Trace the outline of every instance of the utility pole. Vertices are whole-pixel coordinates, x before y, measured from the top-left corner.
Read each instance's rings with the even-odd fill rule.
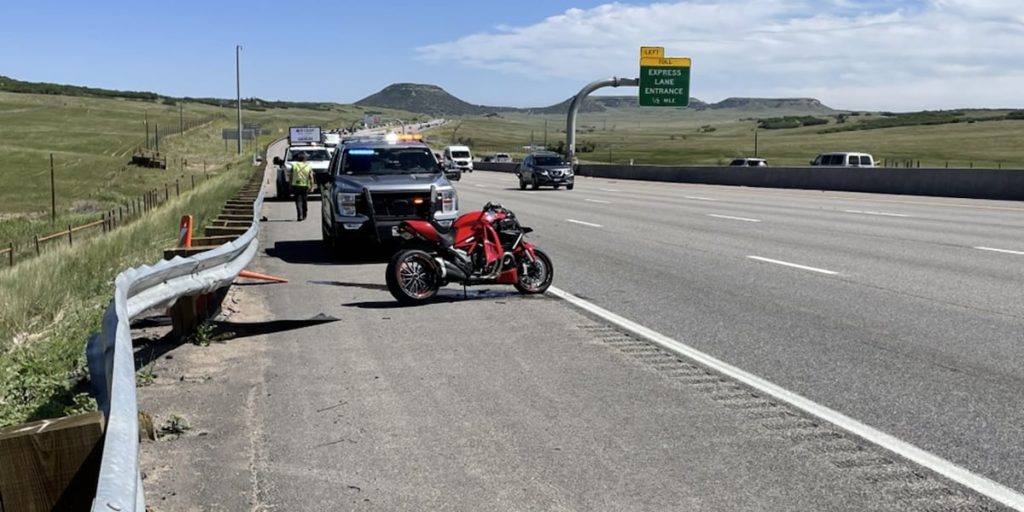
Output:
[[[755,123],[754,132],[754,157],[758,157],[758,128],[756,124]]]
[[[54,154],[50,153],[50,167],[51,189],[51,222],[55,223],[56,218],[55,195],[55,179],[54,166],[53,155]]]
[[[237,119],[237,154],[241,156],[242,150],[242,130],[241,109],[240,86],[240,52],[241,46],[236,44],[236,93],[237,105],[236,109]]]

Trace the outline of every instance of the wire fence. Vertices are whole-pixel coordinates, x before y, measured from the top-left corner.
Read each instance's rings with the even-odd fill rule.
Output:
[[[155,188],[147,191],[141,195],[115,207],[100,213],[100,218],[78,225],[67,225],[66,229],[45,234],[37,234],[30,238],[17,243],[10,241],[0,252],[0,258],[4,259],[8,267],[12,267],[17,263],[41,254],[51,247],[67,245],[72,248],[76,242],[81,242],[89,237],[105,233],[132,222],[155,208],[176,197],[195,188],[198,183],[209,178],[209,174],[202,175],[190,175],[190,179],[183,181],[179,179],[164,184],[163,188]]]

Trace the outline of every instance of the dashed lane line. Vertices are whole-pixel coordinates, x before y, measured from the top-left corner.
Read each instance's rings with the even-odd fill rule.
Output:
[[[572,219],[566,219],[567,222],[573,223],[590,227],[598,228],[602,228],[604,226],[602,225],[588,222]]]
[[[761,220],[757,219],[725,215],[713,214],[707,214],[707,216],[717,218],[729,220],[733,220],[746,222],[757,223],[761,222]]]
[[[747,258],[760,261],[784,266],[830,275],[837,275],[840,273],[834,271],[787,262],[758,256],[751,255]]]

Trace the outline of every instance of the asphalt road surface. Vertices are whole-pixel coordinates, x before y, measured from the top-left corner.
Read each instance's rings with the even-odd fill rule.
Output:
[[[1024,384],[1024,203],[958,199],[708,186],[579,178],[573,191],[545,189],[520,191],[514,174],[478,172],[468,175],[459,186],[462,209],[488,201],[500,201],[536,231],[531,238],[551,255],[559,271],[556,286],[701,350],[1017,490],[1024,490],[1024,410],[1019,403]]]
[[[384,287],[383,260],[338,261],[322,248],[315,200],[306,221],[297,223],[291,203],[267,203],[257,270],[291,279],[289,283],[239,287],[241,316],[229,328],[236,338],[210,347],[180,347],[160,363],[161,378],[139,392],[143,408],[162,418],[173,412],[188,416],[193,428],[174,441],[143,445],[147,497],[157,510],[999,510],[999,505],[843,431],[643,342],[550,296],[520,297],[511,287],[447,288],[431,305],[400,309]],[[1024,250],[1019,221],[1024,208],[1014,203],[729,188],[579,179],[575,191],[519,191],[512,175],[474,171],[458,183],[462,210],[499,200],[536,231],[530,237],[554,259],[556,286],[1005,484],[1021,489],[1021,428],[1021,334],[1020,265]]]

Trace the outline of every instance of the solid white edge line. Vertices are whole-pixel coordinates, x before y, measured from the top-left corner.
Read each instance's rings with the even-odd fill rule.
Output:
[[[591,227],[598,228],[602,228],[603,226],[599,224],[589,223],[590,222],[581,221],[573,219],[566,219],[567,222],[578,224]]]
[[[838,275],[839,272],[813,267],[767,258],[751,255],[747,258],[780,265],[805,270],[830,275]]]
[[[561,289],[553,286],[548,289],[548,293],[681,356],[691,359],[719,373],[775,398],[864,439],[990,498],[1019,511],[1024,511],[1024,495],[1010,488],[906,442],[768,381],[715,358],[687,345],[602,308]]]
[[[994,248],[981,246],[976,246],[975,249],[987,251],[1003,253],[1019,255],[1024,255],[1024,252],[1011,250]]]
[[[757,219],[748,218],[731,216],[726,215],[712,214],[707,214],[707,216],[716,218],[749,222],[755,222],[753,223],[761,222],[761,220]]]
[[[587,198],[583,199],[587,202],[589,202],[601,204],[613,204],[609,201],[599,200],[596,199]]]
[[[697,196],[682,196],[686,199],[698,200],[709,201],[717,201],[717,199],[705,197]]]

